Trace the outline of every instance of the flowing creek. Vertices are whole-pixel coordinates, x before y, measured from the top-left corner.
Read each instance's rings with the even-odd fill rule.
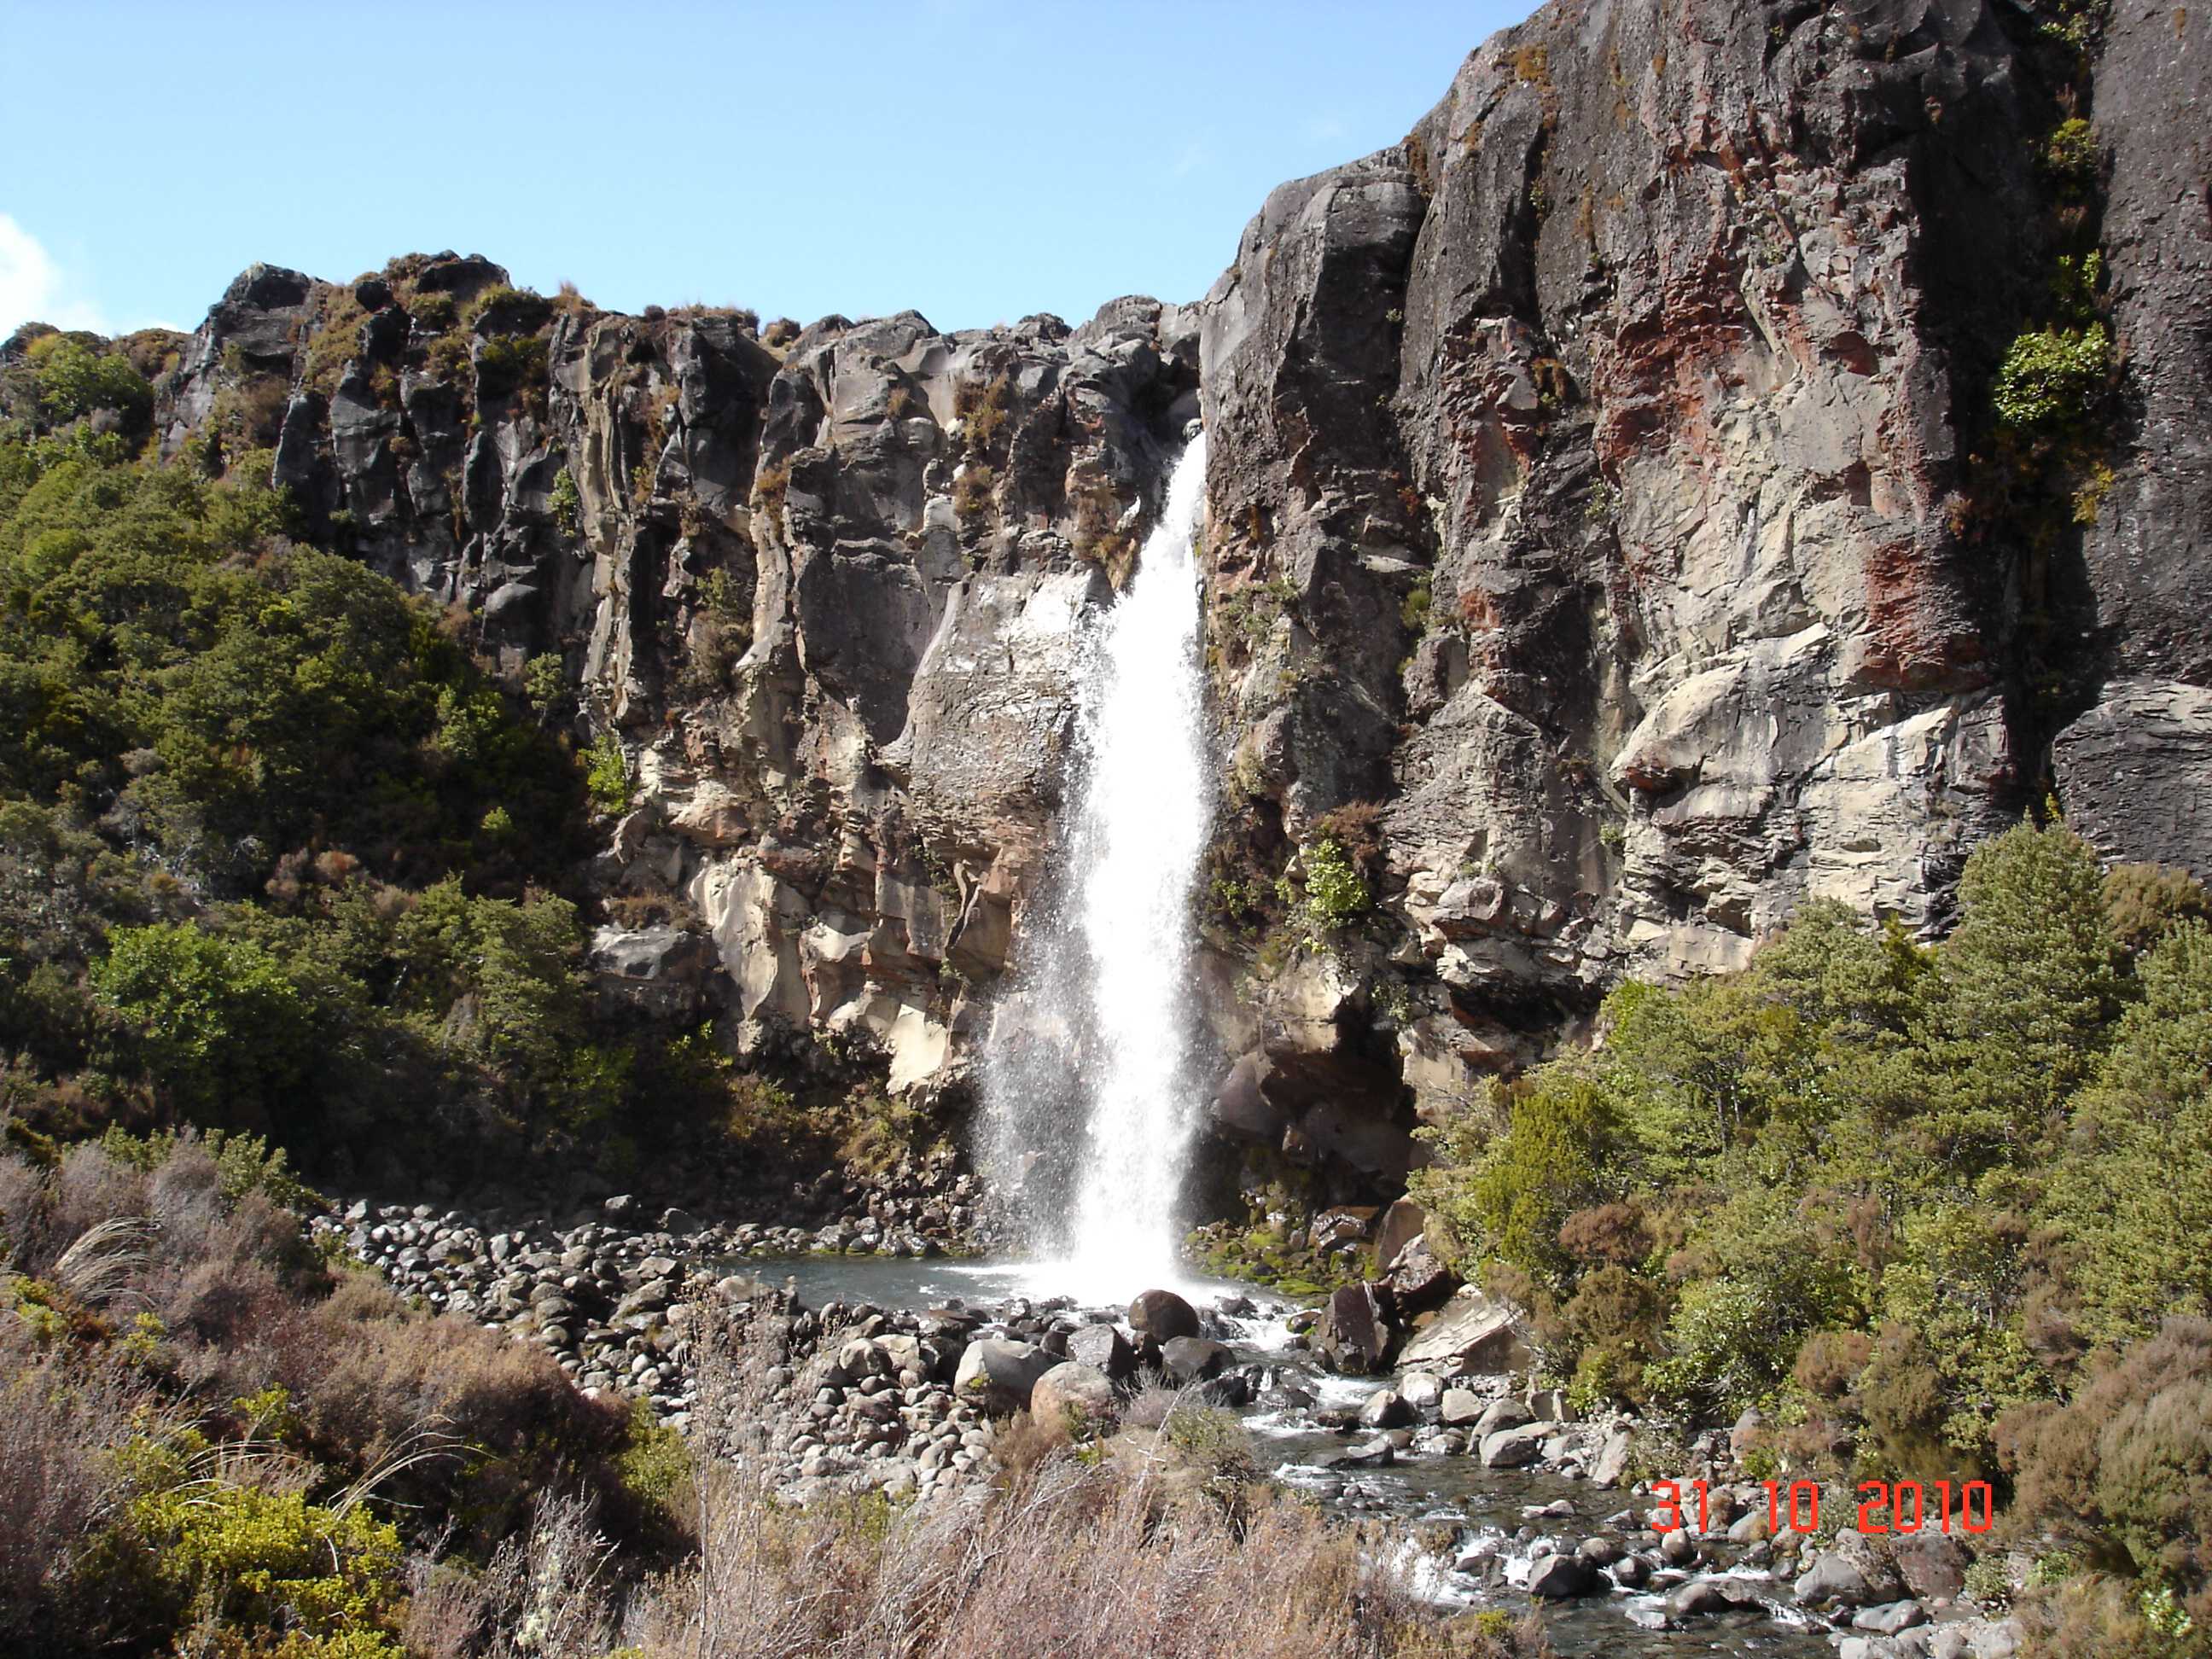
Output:
[[[1316,1413],[1354,1410],[1395,1379],[1336,1376],[1291,1343],[1285,1322],[1292,1308],[1261,1291],[1224,1280],[1182,1279],[1174,1285],[1243,1362],[1270,1368],[1273,1396],[1238,1409],[1263,1472],[1348,1514],[1389,1519],[1403,1530],[1407,1565],[1417,1587],[1435,1603],[1450,1607],[1524,1609],[1532,1546],[1540,1536],[1557,1539],[1571,1552],[1583,1537],[1619,1532],[1604,1522],[1636,1502],[1626,1490],[1597,1491],[1587,1482],[1543,1471],[1485,1468],[1474,1456],[1400,1451],[1390,1467],[1345,1468],[1328,1464],[1369,1437],[1366,1431],[1348,1436],[1316,1419]],[[1832,1654],[1826,1623],[1794,1608],[1787,1585],[1749,1567],[1676,1576],[1743,1580],[1758,1601],[1737,1611],[1701,1616],[1678,1630],[1643,1629],[1634,1620],[1659,1610],[1664,1595],[1613,1589],[1574,1601],[1546,1604],[1545,1619],[1553,1645],[1563,1656],[1721,1654],[1791,1656]],[[1048,1288],[1057,1281],[1053,1265],[1023,1261],[820,1255],[733,1260],[730,1268],[793,1288],[804,1306],[818,1309],[833,1301],[908,1311],[957,1304],[996,1315],[1023,1301],[1038,1314],[1054,1310],[1084,1316]],[[1487,1552],[1500,1561],[1503,1583],[1455,1570],[1454,1561]],[[1241,1297],[1254,1305],[1250,1315],[1223,1315],[1218,1306]],[[1280,1404],[1282,1389],[1312,1396],[1310,1406]]]

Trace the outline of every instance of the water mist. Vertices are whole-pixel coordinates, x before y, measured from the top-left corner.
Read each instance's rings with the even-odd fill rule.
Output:
[[[1103,618],[1082,678],[1069,824],[1049,904],[1014,1000],[1000,1022],[1020,1027],[1022,1043],[994,1038],[987,1066],[987,1097],[1005,1135],[1082,1135],[1055,1245],[1068,1259],[1053,1270],[1053,1289],[1105,1301],[1178,1279],[1175,1209],[1201,1104],[1193,1060],[1193,891],[1207,836],[1214,790],[1204,717],[1195,538],[1204,514],[1205,438],[1196,435],[1175,466],[1158,522],[1142,549],[1131,585]],[[1053,1123],[1037,1122],[1038,1097],[1047,1097]],[[1001,1174],[1012,1164],[1012,1147],[1001,1146]]]

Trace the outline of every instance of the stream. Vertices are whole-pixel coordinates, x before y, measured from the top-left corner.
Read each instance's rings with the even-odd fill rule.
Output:
[[[1313,1396],[1306,1407],[1266,1398],[1238,1411],[1262,1468],[1285,1486],[1310,1492],[1334,1508],[1403,1525],[1407,1567],[1418,1589],[1441,1607],[1526,1609],[1531,1544],[1540,1535],[1561,1540],[1569,1551],[1584,1536],[1618,1531],[1604,1523],[1633,1502],[1626,1490],[1602,1491],[1552,1472],[1485,1468],[1474,1456],[1401,1450],[1388,1468],[1336,1468],[1327,1465],[1366,1435],[1349,1437],[1316,1420],[1314,1413],[1354,1410],[1395,1378],[1343,1376],[1323,1370],[1291,1342],[1285,1322],[1295,1308],[1255,1286],[1185,1276],[1171,1286],[1223,1330],[1239,1362],[1261,1363],[1275,1371],[1270,1395],[1285,1388]],[[1795,1608],[1787,1585],[1757,1570],[1741,1568],[1689,1576],[1745,1580],[1758,1601],[1740,1610],[1701,1617],[1680,1630],[1642,1628],[1665,1598],[1615,1588],[1579,1600],[1545,1604],[1545,1624],[1561,1656],[1721,1654],[1790,1656],[1832,1654],[1826,1624]],[[1054,1267],[1030,1261],[818,1255],[787,1258],[748,1257],[730,1265],[774,1285],[789,1284],[808,1308],[836,1301],[911,1311],[955,1304],[991,1310],[1023,1298],[1041,1312],[1053,1304]],[[1502,1583],[1453,1567],[1469,1553],[1494,1553],[1504,1570]],[[1457,1529],[1455,1547],[1439,1555],[1421,1550],[1413,1534],[1447,1526]],[[1220,1304],[1240,1296],[1254,1305],[1249,1316],[1221,1315]]]

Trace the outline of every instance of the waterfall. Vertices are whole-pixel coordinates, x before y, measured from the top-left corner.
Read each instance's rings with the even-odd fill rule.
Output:
[[[1194,544],[1205,503],[1205,437],[1195,434],[1174,468],[1159,521],[1143,547],[1130,587],[1104,615],[1080,679],[1078,733],[1063,858],[1012,1006],[1001,1009],[987,1058],[986,1105],[997,1127],[1000,1178],[1023,1167],[1022,1140],[1082,1134],[1051,1244],[1066,1252],[1051,1288],[1092,1300],[1115,1300],[1178,1278],[1175,1208],[1201,1103],[1193,1061],[1193,890],[1209,829],[1213,789],[1199,660],[1200,597]]]

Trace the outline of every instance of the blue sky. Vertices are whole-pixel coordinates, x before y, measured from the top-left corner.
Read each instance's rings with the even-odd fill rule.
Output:
[[[1441,96],[1463,54],[1532,8],[1526,0],[1460,4],[1000,4],[984,0],[781,6],[643,4],[246,4],[1,0],[0,335],[32,314],[65,326],[194,325],[235,272],[257,258],[343,281],[405,250],[482,252],[540,289],[569,279],[603,307],[737,303],[801,319],[919,308],[941,328],[980,325],[1048,310],[1077,321],[1124,292],[1195,300],[1231,260],[1241,228],[1273,185],[1392,143]]]

